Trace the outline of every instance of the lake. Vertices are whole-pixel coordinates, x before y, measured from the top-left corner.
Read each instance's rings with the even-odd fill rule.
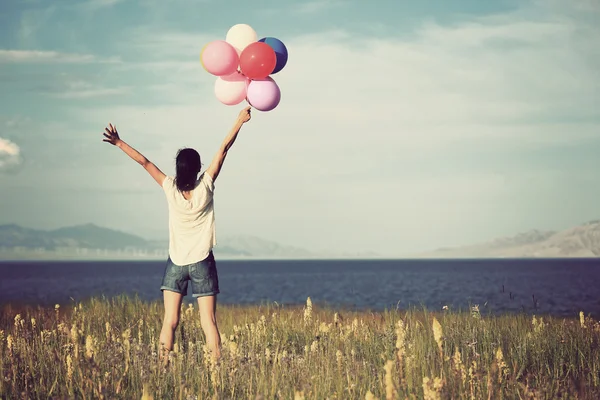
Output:
[[[424,306],[431,310],[440,310],[444,306],[457,310],[466,310],[472,305],[478,305],[482,313],[522,312],[577,317],[580,310],[597,318],[600,314],[600,259],[487,259],[481,260],[269,260],[262,261],[217,260],[221,292],[218,302],[229,304],[256,304],[275,302],[286,305],[304,303],[309,295],[314,304],[339,308],[380,310],[416,306]],[[159,289],[165,265],[164,261],[5,261],[0,263],[0,303],[21,303],[46,305],[65,304],[95,296],[136,295],[145,300],[159,300],[162,295]],[[192,300],[190,287],[186,301]]]

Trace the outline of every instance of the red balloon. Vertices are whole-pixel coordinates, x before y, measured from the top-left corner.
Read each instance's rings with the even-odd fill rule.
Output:
[[[242,52],[240,56],[240,68],[242,73],[247,77],[251,79],[263,79],[270,75],[276,66],[277,60],[276,54],[272,47],[263,42],[254,42],[247,46]]]

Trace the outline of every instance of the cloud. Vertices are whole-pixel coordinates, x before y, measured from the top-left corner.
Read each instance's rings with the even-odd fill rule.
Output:
[[[295,12],[305,14],[312,14],[327,11],[334,8],[344,5],[348,1],[338,0],[315,0],[311,1],[305,1],[294,5],[293,8]]]
[[[14,171],[16,167],[18,167],[21,162],[21,150],[18,145],[6,139],[0,137],[0,172],[9,172]]]
[[[111,7],[115,5],[124,1],[125,0],[89,0],[82,3],[82,6],[89,9],[96,9],[106,7]]]
[[[0,49],[0,63],[36,63],[40,64],[51,63],[74,64],[103,63],[118,63],[120,60],[114,57],[110,58],[99,58],[96,56],[89,54],[81,54],[65,53],[54,51],[30,50],[16,50]]]
[[[46,92],[44,93],[57,98],[66,99],[87,99],[101,97],[122,95],[128,93],[131,89],[128,87],[118,87],[110,88],[97,85],[81,80],[73,80],[65,82],[64,84],[50,92]]]

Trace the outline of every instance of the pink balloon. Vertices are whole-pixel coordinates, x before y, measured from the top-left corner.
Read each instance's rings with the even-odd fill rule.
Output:
[[[235,72],[239,65],[239,57],[238,53],[234,47],[225,41],[219,40],[208,43],[205,47],[204,47],[200,55],[201,63],[205,70],[216,76],[224,76],[229,75]]]
[[[251,106],[260,111],[270,111],[277,107],[280,101],[281,97],[280,89],[275,81],[270,77],[268,77],[263,79],[251,80],[248,86],[247,93],[247,99]]]
[[[228,105],[236,105],[243,101],[247,95],[248,79],[237,71],[230,75],[217,78],[215,82],[214,91],[217,98],[221,103]]]

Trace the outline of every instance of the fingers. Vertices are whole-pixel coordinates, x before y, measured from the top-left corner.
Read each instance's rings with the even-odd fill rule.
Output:
[[[103,132],[104,137],[106,137],[108,139],[112,139],[112,136],[108,134],[104,133]]]

